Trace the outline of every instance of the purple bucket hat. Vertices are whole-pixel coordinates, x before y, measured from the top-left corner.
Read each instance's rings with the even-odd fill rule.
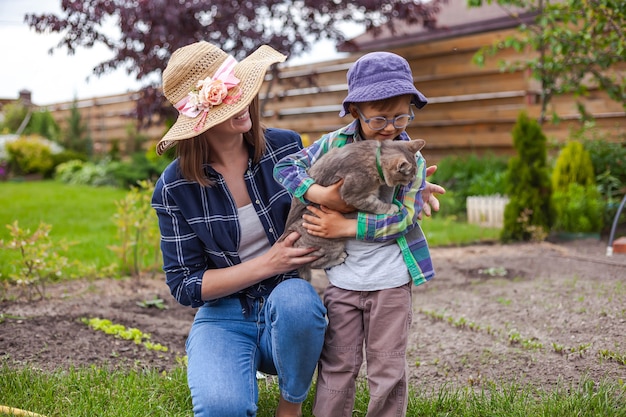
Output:
[[[338,116],[342,117],[349,113],[348,108],[350,103],[360,103],[381,100],[396,96],[408,94],[412,95],[411,103],[420,109],[427,104],[427,98],[419,91],[414,86],[412,73],[408,62],[397,54],[386,52],[373,52],[365,55],[357,60],[347,73],[348,85],[348,94],[343,103],[343,108]]]

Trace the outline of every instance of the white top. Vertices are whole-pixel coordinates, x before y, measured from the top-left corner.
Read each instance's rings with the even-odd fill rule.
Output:
[[[398,287],[410,282],[411,278],[399,247],[395,240],[383,242],[368,242],[351,239],[346,242],[346,251],[348,255],[344,263],[333,267],[326,270],[327,276],[331,284],[342,289],[358,291],[373,291]],[[393,189],[386,186],[381,186],[381,196],[384,201],[392,201]]]
[[[238,208],[239,225],[241,232],[241,237],[239,249],[239,255],[242,262],[259,256],[268,251],[271,246],[269,241],[266,235],[262,224],[252,204]]]

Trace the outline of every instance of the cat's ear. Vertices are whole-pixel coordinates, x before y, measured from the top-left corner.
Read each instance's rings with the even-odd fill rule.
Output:
[[[414,154],[421,150],[425,145],[425,140],[421,139],[414,139],[409,142],[410,143],[409,148]]]
[[[410,163],[405,160],[402,160],[398,162],[397,169],[398,172],[406,176],[413,177],[415,174],[415,168],[413,163]]]

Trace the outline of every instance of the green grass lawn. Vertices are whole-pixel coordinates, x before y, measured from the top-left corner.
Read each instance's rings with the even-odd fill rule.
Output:
[[[435,213],[432,217],[426,217],[421,221],[421,225],[430,247],[462,245],[498,241],[501,230],[497,228],[488,228],[477,225],[442,217]]]
[[[116,237],[117,229],[113,217],[117,210],[115,203],[123,198],[129,191],[108,187],[97,187],[62,184],[54,181],[40,181],[36,182],[0,182],[0,239],[9,240],[9,232],[5,225],[18,221],[20,228],[35,231],[41,221],[52,226],[50,235],[53,240],[73,243],[67,253],[61,253],[71,261],[77,261],[101,269],[115,263],[117,255],[107,247],[120,243]],[[436,214],[431,218],[425,218],[421,223],[431,247],[466,244],[497,239],[500,230],[485,228],[440,217]],[[16,250],[0,249],[0,272],[5,277],[20,256]]]
[[[4,226],[18,220],[19,227],[34,232],[41,222],[51,225],[50,237],[54,241],[64,241],[73,243],[64,255],[72,261],[77,260],[85,264],[103,268],[116,262],[116,254],[107,247],[116,244],[116,227],[113,221],[113,216],[116,212],[115,202],[123,198],[128,191],[109,187],[95,187],[64,184],[52,181],[42,181],[38,182],[0,182],[0,238],[6,242],[10,237],[9,230]],[[17,251],[6,249],[0,249],[0,273],[5,275],[19,257]]]

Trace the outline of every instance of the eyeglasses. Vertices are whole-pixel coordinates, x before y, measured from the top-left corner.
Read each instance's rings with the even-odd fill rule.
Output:
[[[382,116],[378,116],[370,118],[365,118],[365,117],[358,107],[355,107],[360,116],[363,120],[369,127],[371,129],[375,131],[379,131],[385,129],[390,122],[395,128],[400,129],[406,127],[414,118],[414,114],[411,108],[411,114],[402,114],[390,119],[388,119]]]

